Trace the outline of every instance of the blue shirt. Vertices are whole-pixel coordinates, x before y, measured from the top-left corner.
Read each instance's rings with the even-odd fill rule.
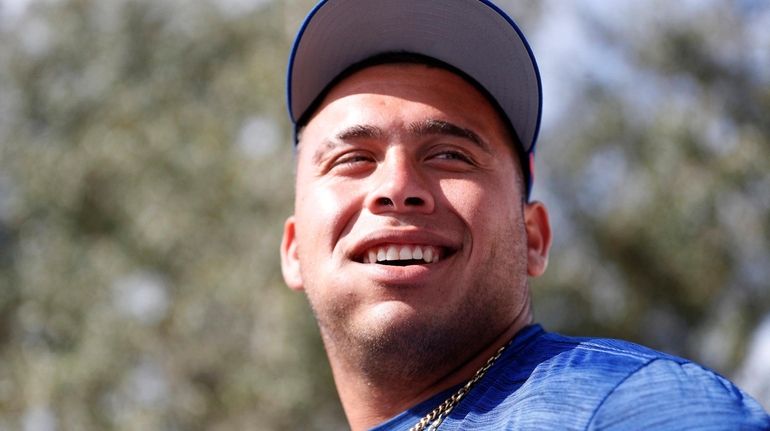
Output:
[[[538,325],[532,325],[519,332],[505,352],[443,422],[439,430],[651,430],[770,430],[770,417],[757,402],[720,375],[690,361],[662,353],[628,342],[608,339],[574,338],[546,332]],[[443,392],[376,427],[374,431],[407,430],[455,391],[456,387]]]

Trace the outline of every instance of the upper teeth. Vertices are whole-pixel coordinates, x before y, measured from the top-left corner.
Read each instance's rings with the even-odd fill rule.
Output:
[[[416,245],[382,245],[384,246],[373,247],[364,253],[363,263],[373,263],[385,261],[410,260],[422,260],[428,263],[435,263],[439,261],[439,252],[438,248],[432,246]]]

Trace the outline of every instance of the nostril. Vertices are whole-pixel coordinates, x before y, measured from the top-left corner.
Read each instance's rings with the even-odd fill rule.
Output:
[[[408,206],[421,206],[425,204],[424,200],[422,198],[416,197],[407,197],[405,201],[405,205]]]
[[[376,200],[377,205],[382,206],[394,206],[393,201],[389,198],[385,197],[381,197]]]

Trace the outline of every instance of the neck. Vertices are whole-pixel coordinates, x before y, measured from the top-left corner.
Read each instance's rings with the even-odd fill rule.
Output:
[[[353,431],[366,430],[382,422],[448,388],[467,382],[501,346],[505,345],[517,333],[532,321],[528,306],[503,330],[491,335],[476,346],[465,345],[441,355],[441,360],[419,370],[398,366],[411,361],[406,358],[390,367],[377,367],[378,372],[372,372],[371,364],[357,355],[351,355],[349,351],[336,351],[328,336],[324,338],[338,392],[349,423]],[[389,368],[390,373],[379,372]]]

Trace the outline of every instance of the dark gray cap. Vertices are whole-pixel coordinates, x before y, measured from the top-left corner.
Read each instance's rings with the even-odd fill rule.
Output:
[[[295,125],[335,78],[351,66],[369,58],[388,52],[407,52],[431,57],[455,67],[473,79],[493,97],[510,123],[528,160],[521,160],[527,170],[527,186],[531,187],[531,165],[541,120],[542,104],[541,81],[534,56],[524,36],[512,19],[491,2],[484,0],[322,0],[309,14],[300,28],[291,52],[287,81],[287,91],[289,114]]]

